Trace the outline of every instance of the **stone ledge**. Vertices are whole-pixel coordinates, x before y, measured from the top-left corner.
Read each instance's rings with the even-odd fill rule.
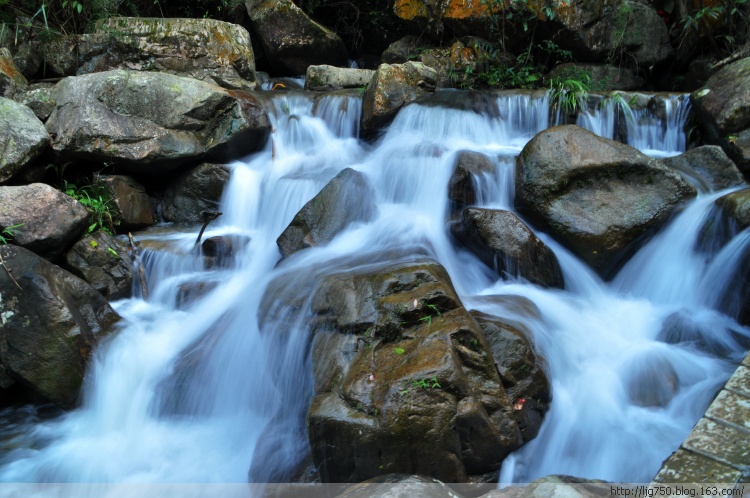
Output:
[[[667,459],[659,472],[654,479],[654,482],[665,483],[722,483],[733,484],[738,482],[743,477],[742,472],[730,466],[699,454],[680,448]]]
[[[734,428],[709,419],[704,418],[699,421],[683,444],[682,448],[708,457],[731,466],[745,474],[750,473],[750,434],[739,431]]]
[[[750,398],[750,368],[741,365],[731,377],[725,386],[725,389],[733,392],[739,395]]]
[[[741,431],[750,431],[750,398],[725,390],[722,390],[705,413],[705,417],[724,422],[729,425],[733,426]]]

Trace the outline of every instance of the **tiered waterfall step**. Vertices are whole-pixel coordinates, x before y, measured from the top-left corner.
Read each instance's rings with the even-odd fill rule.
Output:
[[[654,479],[656,483],[720,483],[725,484],[750,483],[750,352],[728,381],[678,450],[667,459]]]

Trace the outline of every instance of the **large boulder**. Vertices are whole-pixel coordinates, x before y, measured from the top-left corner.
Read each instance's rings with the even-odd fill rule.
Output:
[[[12,98],[17,94],[25,91],[28,84],[26,79],[16,66],[9,50],[5,48],[0,48],[0,96],[7,98]]]
[[[143,71],[158,71],[197,79],[227,88],[251,90],[256,88],[255,61],[248,31],[241,26],[212,19],[129,18],[122,17],[105,19],[98,22],[93,33],[75,37],[75,50],[67,53],[76,58],[73,65],[77,75],[119,69],[129,69]]]
[[[552,35],[552,40],[564,49],[570,50],[577,61],[584,62],[600,62],[608,59],[632,62],[645,69],[668,61],[673,52],[667,27],[653,6],[633,0],[596,1],[582,0],[572,0],[568,2],[553,2],[548,0],[544,2],[555,11],[554,17],[550,18],[541,12],[542,16],[546,18],[545,30]],[[532,3],[532,9],[538,8]]]
[[[363,173],[347,168],[335,177],[312,199],[305,204],[277,240],[277,244],[283,256],[288,256],[303,249],[320,245],[330,241],[340,232],[352,223],[370,221],[376,213],[374,190]]]
[[[462,306],[444,269],[430,258],[388,264],[381,268],[346,271],[324,278],[312,294],[312,311],[316,317],[313,350],[315,393],[307,416],[308,430],[314,461],[324,482],[354,482],[389,473],[406,471],[431,476],[446,482],[464,482],[471,476],[496,471],[506,455],[522,444],[522,436],[482,329]]]
[[[224,188],[230,177],[229,169],[225,165],[208,163],[204,163],[185,172],[166,188],[162,202],[162,215],[166,220],[181,223],[199,223],[203,221],[203,212],[213,212],[218,211],[219,204]]]
[[[610,277],[636,248],[637,244],[664,224],[684,201],[696,195],[696,191],[678,173],[624,144],[603,138],[573,125],[552,127],[536,135],[524,148],[518,158],[516,172],[516,206],[537,223],[543,226],[604,277]]]
[[[561,269],[554,253],[511,211],[476,208],[463,209],[460,219],[451,225],[451,232],[455,238],[501,276],[520,277],[540,286],[564,288],[564,282]]]
[[[3,245],[0,250],[5,265],[0,271],[0,315],[2,322],[2,333],[0,337],[0,363],[22,385],[61,407],[70,408],[76,404],[91,352],[101,338],[111,331],[120,317],[107,303],[104,297],[82,280],[26,250],[15,245]]]
[[[305,90],[324,91],[336,90],[346,88],[356,88],[365,87],[370,81],[375,73],[373,70],[363,69],[344,68],[325,65],[312,65],[307,68],[305,80]]]
[[[720,190],[732,187],[745,186],[746,182],[736,165],[727,156],[720,147],[711,145],[693,148],[680,155],[662,160],[664,164],[669,167],[686,173],[690,179],[691,178],[707,190]]]
[[[746,58],[726,66],[709,78],[705,86],[691,94],[691,99],[699,118],[697,121],[710,140],[724,149],[729,157],[733,159],[745,176],[750,175],[750,58]]]
[[[389,123],[393,119],[400,108],[422,96],[434,91],[437,84],[437,71],[421,63],[415,62],[408,62],[396,65],[381,64],[366,89],[363,99],[362,109],[361,128],[363,136],[371,136]]]
[[[110,202],[117,219],[124,230],[142,228],[153,225],[155,210],[151,199],[147,193],[145,187],[131,177],[123,175],[97,175],[96,179],[101,186],[105,188],[109,196]]]
[[[35,116],[31,109],[10,99],[0,97],[0,150],[2,154],[0,158],[0,184],[7,182],[10,178],[49,147],[50,137],[41,121]]]
[[[266,140],[270,127],[267,116],[256,99],[248,94],[228,91],[216,86],[193,79],[157,72],[108,71],[63,79],[55,88],[53,93],[57,106],[47,121],[47,129],[52,137],[52,147],[62,160],[80,160],[100,163],[108,162],[123,170],[154,175],[170,171],[187,162],[196,161],[208,155],[224,160],[241,157],[255,151]]]
[[[345,46],[339,36],[330,30],[312,20],[290,0],[244,0],[250,19],[250,24],[255,34],[260,38],[263,50],[274,72],[279,76],[297,76],[305,74],[308,66],[315,65],[329,65],[343,67],[348,67],[348,59]]]
[[[133,272],[126,246],[104,231],[98,231],[84,237],[74,245],[66,255],[65,260],[68,269],[85,280],[101,294],[108,299],[113,300],[130,297],[132,288]]]
[[[24,186],[8,186],[0,187],[0,229],[18,225],[14,230],[14,243],[49,258],[53,258],[65,252],[75,240],[79,238],[86,228],[89,214],[85,207],[71,197],[45,184],[36,183]]]

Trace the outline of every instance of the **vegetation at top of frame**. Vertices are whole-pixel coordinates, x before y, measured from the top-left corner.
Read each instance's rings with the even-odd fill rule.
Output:
[[[352,55],[356,57],[363,55],[379,55],[392,43],[398,40],[410,31],[406,22],[396,16],[393,11],[393,0],[295,0],[293,1],[311,17],[321,22],[329,28],[339,34]]]
[[[27,31],[33,26],[41,29],[41,36],[53,36],[59,33],[68,34],[81,33],[88,29],[96,20],[117,16],[211,18],[238,23],[243,21],[245,14],[244,0],[194,0],[187,2],[172,0],[0,0],[0,38],[12,36],[16,39],[20,36],[28,36]]]
[[[664,0],[665,7],[670,12],[678,12],[680,16],[673,29],[678,29],[677,44],[681,46],[689,40],[696,40],[696,35],[706,40],[706,44],[715,55],[724,56],[740,51],[745,56],[750,54],[750,0]]]

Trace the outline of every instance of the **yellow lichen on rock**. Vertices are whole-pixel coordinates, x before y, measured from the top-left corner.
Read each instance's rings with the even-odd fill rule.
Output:
[[[400,18],[406,20],[412,20],[416,18],[424,18],[428,16],[428,12],[426,6],[419,0],[396,0],[393,9],[395,14]]]

